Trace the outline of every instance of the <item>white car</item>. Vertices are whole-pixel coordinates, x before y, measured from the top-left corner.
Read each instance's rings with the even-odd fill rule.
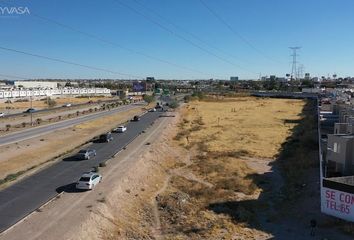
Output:
[[[128,128],[124,126],[120,126],[112,130],[115,132],[120,133],[121,133],[125,132],[127,129]]]
[[[5,115],[5,113],[1,112],[0,113],[0,117],[4,117]]]
[[[73,105],[70,103],[63,105],[63,107],[71,107]]]
[[[102,176],[99,174],[95,172],[88,172],[83,174],[76,184],[76,188],[79,189],[88,190],[92,190],[96,185],[102,181]]]
[[[148,111],[150,112],[156,112],[156,108],[153,108]]]

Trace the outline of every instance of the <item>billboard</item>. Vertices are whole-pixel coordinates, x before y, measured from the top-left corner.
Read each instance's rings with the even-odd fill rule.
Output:
[[[322,183],[321,192],[321,210],[323,213],[353,222],[354,222],[354,196],[352,187],[348,187],[348,185],[342,185],[342,188],[338,183],[324,179],[323,179]],[[340,186],[334,186],[338,184]]]
[[[145,92],[146,90],[146,82],[134,82],[133,85],[133,92]]]

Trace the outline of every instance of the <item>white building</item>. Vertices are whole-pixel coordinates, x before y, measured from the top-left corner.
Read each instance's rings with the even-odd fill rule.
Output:
[[[59,97],[68,95],[72,96],[85,95],[110,95],[111,93],[110,89],[104,88],[64,88],[60,89],[56,88],[54,89],[24,89],[18,90],[20,89],[10,90],[1,90],[0,88],[0,99],[15,98],[41,97],[44,96],[44,97],[48,96]]]
[[[22,87],[27,89],[34,88],[45,88],[54,89],[58,87],[58,82],[46,81],[14,81],[14,84],[16,88]]]

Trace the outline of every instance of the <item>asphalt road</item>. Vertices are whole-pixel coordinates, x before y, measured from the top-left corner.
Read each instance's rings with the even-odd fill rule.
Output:
[[[16,132],[12,134],[6,135],[0,137],[0,145],[4,145],[25,140],[45,134],[49,133],[53,131],[70,127],[77,124],[105,116],[129,110],[135,108],[142,107],[144,104],[134,104],[130,105],[127,105],[116,108],[109,111],[100,112],[80,117],[67,120],[52,124],[39,127],[31,128],[27,130]]]
[[[142,131],[152,124],[159,116],[161,112],[148,112],[142,116],[140,121],[136,122],[131,122],[127,124],[127,131],[123,133],[113,133],[113,141],[106,143],[93,143],[88,147],[97,150],[97,156],[89,160],[76,160],[72,157],[68,157],[33,175],[1,191],[0,192],[0,232],[2,232],[32,212],[62,191],[69,192],[75,192],[75,183],[79,178],[83,172],[91,170],[95,166],[104,161],[110,158],[116,153],[122,149],[140,134],[144,134]]]

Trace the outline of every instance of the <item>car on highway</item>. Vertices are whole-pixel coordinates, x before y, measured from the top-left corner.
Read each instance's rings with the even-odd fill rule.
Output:
[[[31,113],[36,112],[36,109],[32,108],[30,108],[28,109],[22,113]]]
[[[77,181],[76,185],[76,189],[87,190],[92,190],[96,185],[102,181],[102,176],[99,174],[95,172],[87,172],[82,174],[81,178]]]
[[[0,113],[0,117],[5,117],[5,113],[1,112]]]
[[[88,160],[92,157],[95,157],[96,155],[96,151],[93,149],[82,149],[84,150],[80,150],[75,156],[76,159],[84,160]]]
[[[133,117],[132,121],[140,121],[140,116],[137,115]]]
[[[149,112],[156,112],[156,108],[151,108],[153,109],[149,109]]]
[[[63,107],[71,107],[73,105],[70,103],[66,103],[68,104],[64,104]]]
[[[103,134],[99,136],[99,138],[100,142],[109,142],[113,140],[113,137],[111,133],[112,132],[108,132],[108,133]]]
[[[125,126],[120,126],[118,127],[114,129],[113,128],[113,132],[120,133],[122,133],[126,131],[127,129],[127,127]]]

